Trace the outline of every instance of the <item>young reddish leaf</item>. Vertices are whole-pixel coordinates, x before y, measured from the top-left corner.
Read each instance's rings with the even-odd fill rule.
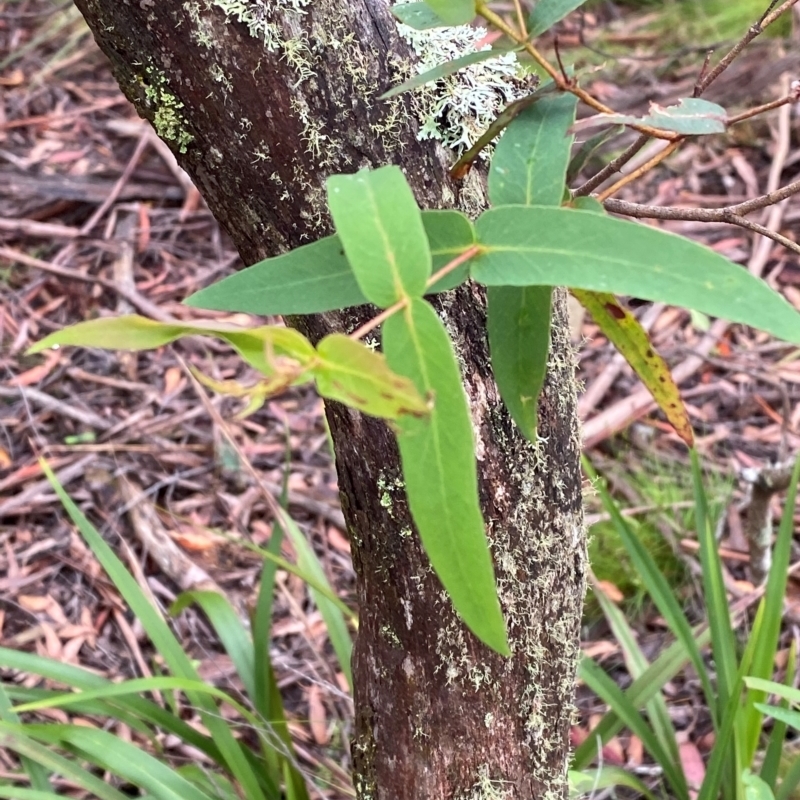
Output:
[[[373,416],[397,420],[402,414],[427,415],[430,410],[428,402],[424,399],[410,379],[396,374],[390,370],[383,355],[342,334],[332,334],[322,339],[317,349],[320,359],[313,370],[319,392],[322,396],[337,400]]]
[[[677,386],[666,363],[656,351],[648,335],[639,322],[612,294],[573,289],[572,293],[591,315],[602,331],[625,358],[645,385],[680,437],[690,448],[693,444],[693,430]]]
[[[405,415],[397,421],[398,439],[408,500],[415,523],[431,563],[462,619],[478,638],[501,654],[509,653],[503,617],[498,599],[492,562],[479,503],[472,423],[452,344],[442,322],[428,303],[414,298],[407,308],[389,318],[383,325],[383,343],[388,363],[393,370],[412,379],[421,394],[434,396],[434,406],[430,415],[421,418]]]

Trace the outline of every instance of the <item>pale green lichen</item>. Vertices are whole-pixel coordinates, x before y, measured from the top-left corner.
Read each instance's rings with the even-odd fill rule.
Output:
[[[188,145],[195,139],[186,129],[187,121],[181,111],[185,105],[168,90],[168,78],[153,66],[148,66],[140,78],[144,91],[145,100],[153,113],[153,127],[161,138],[176,145],[180,153],[186,153]]]
[[[420,122],[419,139],[436,139],[460,153],[472,146],[507,105],[529,93],[529,83],[514,53],[510,52],[485,61],[470,65],[454,73],[415,90],[420,106]],[[420,30],[398,23],[398,30],[417,55],[416,72],[421,74],[466,54],[490,49],[490,45],[485,43],[485,30],[471,26],[461,26]],[[486,158],[491,150],[483,150],[481,155]],[[398,0],[399,4],[411,0]]]

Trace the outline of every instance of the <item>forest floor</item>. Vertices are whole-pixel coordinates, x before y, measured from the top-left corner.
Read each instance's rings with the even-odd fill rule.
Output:
[[[187,585],[188,573],[214,585],[241,608],[250,605],[262,562],[240,542],[266,543],[272,530],[264,490],[279,495],[286,479],[290,514],[305,531],[342,598],[353,606],[354,578],[320,400],[309,389],[291,390],[242,421],[234,418],[241,401],[198,394],[186,364],[218,380],[252,378],[229,349],[204,339],[139,354],[68,348],[28,357],[24,350],[52,330],[101,315],[136,313],[162,318],[225,317],[181,306],[183,297],[242,266],[229,240],[171,154],[121,95],[103,58],[71,4],[43,0],[0,1],[0,646],[25,649],[97,670],[112,678],[140,674],[150,660],[147,642],[62,510],[37,461],[45,455],[68,492],[157,601],[167,607]],[[742,470],[783,460],[800,451],[800,351],[754,331],[669,307],[631,301],[659,350],[676,372],[696,432],[697,443],[727,522],[723,544],[731,596],[752,593],[740,511]],[[645,518],[666,535],[691,574],[696,547],[685,524],[687,452],[625,363],[588,319],[574,319],[583,392],[579,402],[587,453],[635,517]],[[334,788],[318,787],[319,797],[346,797],[352,706],[331,660],[325,627],[301,579],[279,572],[271,653],[303,767],[329,776]],[[798,179],[798,120],[787,106],[724,135],[692,140],[664,165],[619,195],[649,204],[715,207],[739,202]],[[641,113],[652,99],[662,104],[690,95],[705,53],[701,46],[663,53],[640,17],[598,18],[565,22],[559,38],[564,59],[607,60],[610,70],[592,75],[592,91],[620,111]],[[723,224],[664,222],[661,227],[695,238],[763,278],[800,310],[800,261],[797,254],[750,232]],[[707,96],[732,110],[775,98],[800,61],[773,40],[756,43]],[[225,685],[233,669],[202,615],[187,610],[174,623],[206,679]],[[697,690],[689,683],[672,687],[671,707],[689,745],[703,755],[705,717]],[[601,620],[586,618],[584,650],[610,668],[622,662],[619,649]],[[800,200],[793,198],[763,213],[760,223],[798,240]],[[626,736],[612,740],[603,753],[607,762],[646,769],[640,743]],[[643,645],[655,652],[666,636],[655,614],[640,610],[635,621]],[[800,582],[790,581],[784,641],[796,638],[800,616]],[[596,569],[607,592],[625,601],[630,576]],[[579,739],[600,708],[582,691]],[[580,48],[584,38],[600,49],[625,47],[629,55],[610,57]],[[589,498],[589,521],[601,533],[604,517]],[[676,494],[652,493],[666,481],[681,484]],[[7,754],[0,752],[0,776],[14,767]],[[25,681],[27,677],[2,670],[3,679]],[[262,481],[255,483],[242,458],[256,469]],[[289,543],[282,555],[295,558]]]

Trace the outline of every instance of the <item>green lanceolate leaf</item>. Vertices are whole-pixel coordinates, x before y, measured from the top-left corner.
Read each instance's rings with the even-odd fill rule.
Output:
[[[425,415],[429,412],[428,402],[421,396],[413,382],[409,378],[395,374],[388,367],[382,354],[372,351],[369,347],[342,334],[332,334],[322,340],[316,349],[321,359],[313,370],[319,393],[323,396],[342,402],[365,413],[384,418],[395,419],[404,414]]]
[[[700,98],[683,98],[675,105],[667,107],[651,104],[650,113],[643,117],[618,114],[598,114],[582,120],[574,126],[574,130],[582,130],[600,125],[617,124],[645,125],[670,131],[683,135],[706,135],[725,132],[727,125],[727,114],[723,107]]]
[[[294,249],[287,253],[261,261],[197,292],[183,302],[188,306],[214,310],[231,311],[264,315],[282,314],[286,315],[316,313],[368,303],[360,289],[337,236],[328,236],[313,243]]]
[[[440,319],[425,301],[414,299],[403,311],[389,318],[383,325],[383,345],[388,363],[393,370],[412,379],[420,393],[435,398],[432,413],[426,418],[402,417],[398,423],[398,440],[410,508],[424,546],[433,567],[463,620],[476,636],[500,653],[509,653],[502,614],[497,596],[492,563],[479,504],[472,424],[452,344]]]
[[[647,333],[636,318],[611,294],[574,289],[573,293],[576,298],[591,315],[601,330],[623,356],[645,385],[655,401],[662,410],[680,438],[689,446],[693,446],[693,430],[678,388],[666,363],[655,349]]]
[[[266,375],[274,375],[279,369],[274,357],[289,358],[297,363],[297,371],[315,357],[314,347],[297,331],[279,326],[263,326],[249,329],[197,321],[190,323],[171,322],[162,323],[136,315],[126,315],[119,317],[100,318],[77,324],[51,334],[28,349],[28,353],[37,353],[50,347],[66,345],[137,351],[156,348],[188,335],[207,335],[222,339],[232,345],[247,363]]]
[[[503,399],[512,417],[526,438],[533,441],[536,435],[538,395],[545,379],[550,338],[551,300],[552,287],[540,286],[523,287],[495,286],[488,289],[487,325],[493,372]]]
[[[488,184],[490,201],[493,206],[516,204],[527,205],[559,205],[564,193],[565,179],[573,137],[568,132],[575,118],[577,98],[568,92],[543,97],[520,113],[511,123],[497,145],[491,164]]]
[[[536,37],[547,31],[556,23],[583,4],[587,0],[538,0],[528,20],[529,37]]]
[[[374,170],[362,170],[355,174],[331,176],[327,182],[328,202],[339,237],[360,288],[369,301],[380,307],[388,307],[405,297],[422,296],[431,271],[432,259],[419,208],[401,170],[395,166],[387,166]]]
[[[439,18],[443,20],[446,24],[451,26],[468,24],[474,19],[476,14],[475,5],[475,0],[425,0],[426,5],[428,5]]]
[[[385,100],[411,90],[451,75],[468,66],[505,55],[509,51],[502,49],[487,49],[469,53],[438,65],[431,69],[417,75],[381,95],[380,99]]]
[[[441,27],[446,27],[447,23],[439,17],[427,3],[423,2],[412,2],[396,4],[391,9],[393,15],[402,23],[417,30],[426,30]]]
[[[624,126],[618,125],[598,133],[582,142],[571,159],[567,171],[566,182],[571,183],[578,175],[598,149],[606,142],[622,133],[625,129]]]
[[[433,260],[432,269],[434,273],[442,268],[475,244],[475,230],[470,220],[460,212],[449,210],[424,211],[422,216]],[[432,294],[452,289],[464,282],[469,276],[469,262],[447,274],[426,289],[426,294]]]
[[[330,236],[279,256],[261,261],[194,294],[184,301],[186,305],[205,309],[267,315],[286,315],[319,313],[368,303],[356,280],[338,236]],[[459,212],[450,210],[422,211],[422,221],[430,245],[434,271],[438,270],[474,243],[474,229],[468,218]],[[434,293],[453,288],[468,278],[468,268],[467,264],[425,291]]]
[[[485,250],[472,261],[471,276],[485,285],[564,285],[574,288],[639,297],[691,308],[761,329],[787,341],[800,342],[800,315],[764,282],[704,246],[651,227],[590,212],[563,208],[510,206],[487,210],[477,221],[478,242]]]

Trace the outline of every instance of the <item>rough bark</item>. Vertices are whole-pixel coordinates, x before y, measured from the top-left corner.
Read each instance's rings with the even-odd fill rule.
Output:
[[[393,437],[383,424],[331,403],[327,411],[335,447],[341,495],[357,572],[361,623],[354,656],[356,724],[354,747],[355,783],[360,800],[518,799],[563,796],[585,565],[573,359],[566,332],[563,296],[556,301],[550,372],[541,401],[540,441],[534,447],[523,441],[504,411],[490,372],[484,329],[483,295],[477,286],[465,286],[441,300],[440,311],[457,346],[476,431],[481,496],[514,654],[502,660],[477,642],[456,617],[412,531]],[[476,213],[484,203],[481,177],[473,174],[465,185],[453,185],[447,174],[448,153],[416,140],[412,101],[404,97],[383,104],[376,97],[409,71],[410,58],[384,0],[252,0],[248,4],[214,0],[76,0],[126,95],[172,147],[248,264],[330,232],[324,202],[326,175],[389,162],[401,164],[423,207],[457,206]],[[350,328],[365,315],[363,309],[292,321],[312,337]],[[236,7],[249,9],[253,31],[237,17]]]

